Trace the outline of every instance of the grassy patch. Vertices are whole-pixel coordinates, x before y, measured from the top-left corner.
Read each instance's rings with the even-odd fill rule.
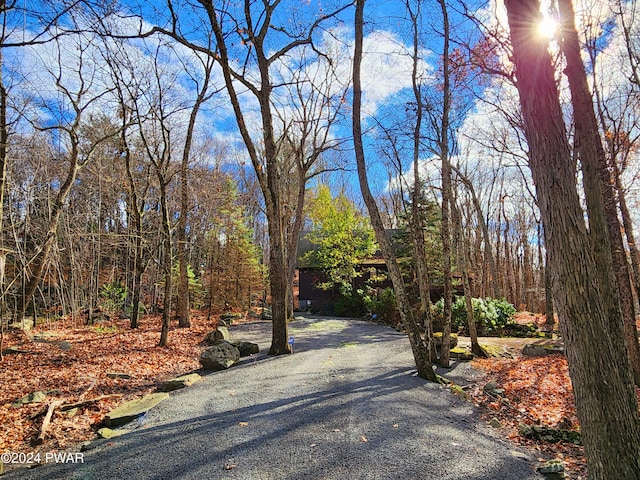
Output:
[[[324,321],[315,322],[309,325],[309,328],[313,330],[342,330],[346,328],[346,326],[344,322],[337,321],[333,320],[322,320]]]
[[[118,329],[115,325],[111,326],[100,325],[93,327],[92,326],[92,330],[96,333],[101,334],[111,334],[116,333]]]

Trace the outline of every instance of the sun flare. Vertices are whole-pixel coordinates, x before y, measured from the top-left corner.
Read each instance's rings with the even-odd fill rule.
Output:
[[[551,17],[545,17],[539,22],[537,30],[539,35],[544,38],[549,39],[554,38],[556,34],[559,29],[559,22]]]

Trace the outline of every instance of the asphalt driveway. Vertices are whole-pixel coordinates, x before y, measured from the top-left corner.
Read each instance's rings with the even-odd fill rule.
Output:
[[[512,445],[501,439],[477,416],[474,406],[456,397],[445,387],[428,383],[416,377],[408,339],[391,328],[357,320],[336,319],[327,317],[300,317],[289,325],[294,340],[294,355],[269,357],[262,353],[245,359],[230,370],[206,374],[203,381],[189,388],[171,393],[171,397],[153,409],[140,421],[126,427],[130,432],[116,439],[98,441],[82,455],[82,462],[61,464],[50,463],[31,469],[13,470],[2,477],[8,479],[218,479],[293,480],[428,479],[519,480],[540,479],[532,462]],[[233,339],[257,342],[263,352],[267,352],[270,342],[270,322],[255,322],[231,327]],[[446,374],[463,383],[474,373],[462,364]]]

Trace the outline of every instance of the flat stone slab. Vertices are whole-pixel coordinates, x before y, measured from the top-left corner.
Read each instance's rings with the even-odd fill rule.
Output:
[[[109,428],[103,427],[105,428],[100,428],[97,433],[102,438],[107,439],[116,438],[128,432],[121,430],[113,430]]]
[[[47,396],[44,391],[36,391],[23,396],[15,401],[11,405],[12,407],[17,408],[27,404],[37,403],[41,403],[46,400]]]
[[[162,384],[160,389],[164,392],[168,392],[184,388],[192,385],[197,382],[201,381],[202,377],[196,373],[191,373],[167,380]]]
[[[39,332],[34,334],[32,338],[33,341],[39,343],[47,343],[53,341],[57,336],[58,338],[58,333],[49,331],[42,331],[44,332]]]
[[[13,346],[5,349],[2,352],[3,355],[22,354],[27,354],[32,353],[31,351],[22,349],[18,347]]]
[[[161,392],[148,395],[142,398],[124,403],[107,414],[104,419],[104,424],[108,427],[115,427],[126,424],[149,411],[152,408],[169,397],[168,393]]]

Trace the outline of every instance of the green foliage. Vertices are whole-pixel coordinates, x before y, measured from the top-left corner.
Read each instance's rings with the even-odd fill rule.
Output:
[[[218,210],[215,218],[210,219],[210,226],[206,233],[206,244],[209,260],[207,270],[203,272],[203,282],[206,286],[207,294],[202,295],[217,308],[222,309],[227,304],[235,307],[248,306],[253,293],[263,290],[266,271],[262,264],[263,252],[254,240],[254,233],[250,226],[254,220],[240,198],[235,183],[229,181],[224,192],[224,203]]]
[[[187,269],[189,296],[192,301],[204,298],[205,292],[201,279],[196,276],[192,266],[188,264]],[[180,271],[180,265],[177,263],[172,266],[172,285],[175,287],[174,296],[177,295],[177,288],[179,280]]]
[[[112,334],[117,332],[117,327],[115,326],[111,326],[97,325],[99,326],[92,327],[92,329],[95,333],[102,334]]]
[[[507,327],[513,324],[513,316],[516,312],[515,307],[504,299],[480,298],[472,298],[473,311],[479,335],[499,335],[503,333]],[[465,297],[455,297],[452,306],[452,330],[460,330],[468,333],[467,328],[467,314],[465,301]],[[443,322],[444,299],[441,299],[433,305],[432,310],[433,316]]]
[[[363,296],[364,304],[365,307],[372,317],[387,324],[394,325],[398,324],[400,321],[399,313],[397,309],[397,305],[395,293],[392,288],[386,288],[380,292],[377,296],[369,295]]]
[[[120,314],[123,310],[128,293],[127,287],[118,281],[114,281],[114,282],[103,285],[100,291],[100,300],[101,308],[106,312],[110,314]]]
[[[424,227],[425,253],[427,264],[427,269],[431,283],[435,285],[443,283],[442,259],[441,220],[441,208],[436,202],[428,198],[423,193],[419,207]],[[413,205],[409,203],[407,212],[399,217],[400,221],[400,227],[394,232],[393,240],[397,247],[399,256],[409,260],[408,267],[415,268],[414,250],[410,227],[411,217],[411,210]],[[412,277],[413,273],[405,272],[409,279]]]
[[[305,254],[302,260],[309,264],[322,269],[327,277],[327,281],[318,286],[327,290],[337,286],[341,294],[347,297],[353,297],[353,280],[361,274],[357,267],[363,260],[373,255],[377,248],[373,230],[367,218],[360,213],[353,202],[343,193],[333,198],[328,186],[320,184],[315,195],[309,202],[308,215],[313,224],[313,229],[307,236],[308,240],[314,245],[315,249]]]
[[[334,307],[334,314],[339,317],[352,317],[356,318],[364,316],[364,306],[362,300],[359,296],[350,295],[348,296],[343,296],[335,302]]]

